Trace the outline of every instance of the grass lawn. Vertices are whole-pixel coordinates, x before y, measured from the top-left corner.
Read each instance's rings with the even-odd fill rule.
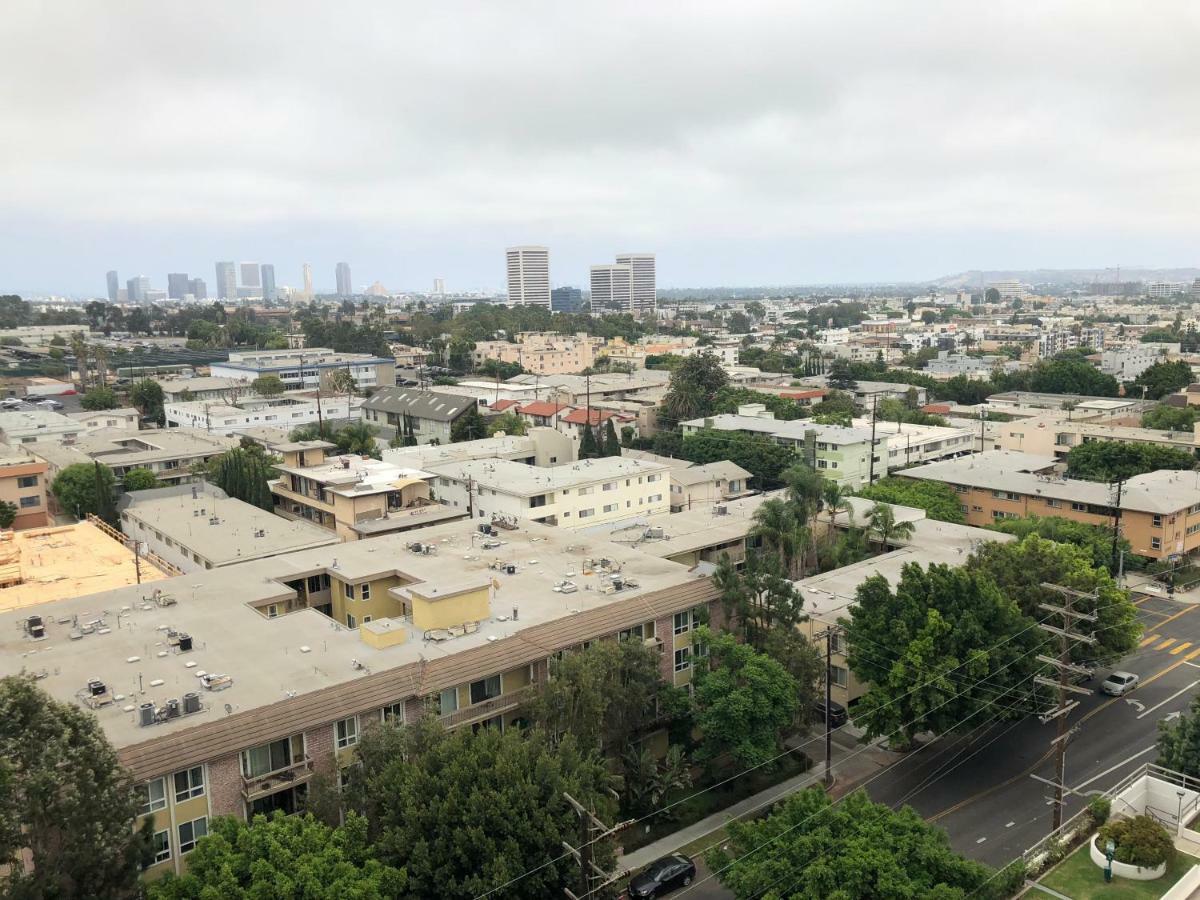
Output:
[[[1193,865],[1200,864],[1199,859],[1178,852],[1162,878],[1151,881],[1133,881],[1114,876],[1112,883],[1104,883],[1103,870],[1091,861],[1086,842],[1038,882],[1076,900],[1090,900],[1095,897],[1104,900],[1156,900],[1168,891]],[[1046,897],[1041,892],[1031,891],[1029,897]]]

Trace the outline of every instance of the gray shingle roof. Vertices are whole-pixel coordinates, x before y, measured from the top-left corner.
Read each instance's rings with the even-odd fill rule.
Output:
[[[427,390],[395,387],[383,387],[363,403],[362,408],[397,414],[408,414],[414,417],[438,421],[452,421],[469,409],[475,406],[477,401],[472,397],[435,393]]]

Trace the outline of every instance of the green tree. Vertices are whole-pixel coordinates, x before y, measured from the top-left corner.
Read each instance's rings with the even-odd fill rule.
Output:
[[[277,396],[284,393],[285,386],[281,378],[277,375],[271,374],[267,374],[256,378],[251,381],[250,388],[259,396],[268,398]]]
[[[82,520],[90,513],[103,517],[108,504],[113,502],[112,498],[115,481],[111,469],[98,463],[76,463],[61,469],[51,485],[51,490],[57,501],[61,510]]]
[[[739,407],[746,404],[761,403],[772,413],[777,420],[790,421],[807,417],[810,412],[793,400],[771,393],[767,393],[740,387],[728,386],[717,392],[712,412],[716,414],[729,413],[736,413]]]
[[[726,320],[726,327],[731,334],[747,334],[751,329],[751,323],[749,317],[741,312],[733,312]]]
[[[157,382],[148,378],[137,381],[131,388],[129,395],[130,402],[141,411],[142,416],[153,419],[161,427],[165,422],[164,402],[165,398],[162,386]]]
[[[728,384],[728,377],[717,357],[708,351],[688,357],[672,371],[668,390],[659,409],[659,419],[662,427],[669,430],[680,422],[713,415],[715,409],[718,392]]]
[[[114,391],[107,387],[94,387],[83,395],[80,402],[83,409],[89,411],[100,411],[118,408],[120,404]]]
[[[451,441],[456,443],[484,438],[487,433],[487,426],[477,408],[473,405],[455,419],[451,426]]]
[[[827,378],[827,384],[832,389],[850,392],[856,391],[858,386],[851,367],[850,361],[843,358],[836,358],[831,365]]]
[[[1098,617],[1095,623],[1070,623],[1074,630],[1084,629],[1095,634],[1096,644],[1074,643],[1073,651],[1079,661],[1115,661],[1136,648],[1142,632],[1129,592],[1118,586],[1105,566],[1096,564],[1090,548],[1046,539],[1031,533],[1021,540],[1006,543],[987,542],[971,557],[967,566],[991,578],[1005,596],[1016,601],[1022,613],[1031,619],[1045,620],[1045,612],[1038,604],[1061,605],[1061,596],[1042,587],[1046,583],[1068,587],[1082,594],[1094,595],[1095,599],[1074,598],[1073,609],[1083,613],[1093,613]],[[1049,624],[1067,627],[1056,619]]]
[[[894,591],[882,575],[871,576],[859,585],[849,619],[842,619],[849,647],[848,666],[861,681],[871,685],[859,702],[855,721],[872,738],[888,734],[894,747],[906,744],[921,732],[941,733],[974,727],[993,714],[1010,715],[1020,706],[1021,692],[1038,664],[1033,655],[1045,639],[1021,611],[1016,600],[1004,596],[989,576],[967,567],[905,565]]]
[[[0,824],[0,861],[6,868],[0,880],[6,898],[135,897],[141,867],[150,861],[149,841],[152,828],[149,819],[139,830],[134,828],[138,807],[137,790],[129,774],[122,768],[95,717],[72,704],[58,702],[39,689],[31,676],[11,676],[0,679]],[[19,860],[23,852],[30,853],[33,868],[27,872]]]
[[[1142,413],[1141,427],[1167,431],[1191,431],[1196,421],[1198,408],[1194,406],[1176,407],[1164,404],[1160,404]]]
[[[703,736],[696,757],[710,763],[727,753],[740,768],[767,764],[782,748],[782,733],[793,724],[798,706],[799,686],[781,663],[748,645],[740,643],[730,633],[716,634],[701,626],[693,634],[693,656],[698,646],[708,649],[708,663],[700,656],[693,677],[696,724]]]
[[[565,884],[582,894],[578,864],[561,850],[563,841],[578,841],[580,819],[563,794],[569,794],[603,821],[613,821],[618,808],[610,792],[615,782],[602,759],[594,753],[581,751],[570,735],[554,746],[539,732],[524,734],[517,729],[445,730],[431,720],[404,727],[375,726],[367,730],[357,746],[361,768],[352,772],[348,795],[351,807],[365,815],[370,825],[370,835],[380,862],[407,871],[407,887],[400,897],[406,900],[473,898],[513,881],[502,893],[507,898],[536,900],[560,894]],[[615,858],[609,841],[599,841],[590,847],[597,867],[611,872]]]
[[[123,480],[124,491],[129,492],[158,488],[160,484],[154,472],[147,468],[135,468],[127,472]]]
[[[829,390],[820,402],[811,407],[811,412],[814,420],[823,423],[848,425],[853,417],[858,414],[858,408],[853,396],[843,390]]]
[[[339,900],[346,897],[375,900],[406,896],[407,879],[404,871],[379,863],[369,842],[367,821],[353,812],[348,813],[344,826],[332,827],[316,820],[312,815],[285,816],[278,811],[272,819],[259,815],[249,824],[234,818],[220,817],[210,821],[209,833],[189,856],[186,874],[181,877],[170,875],[145,886],[149,900],[205,900],[218,897],[236,900],[301,897],[311,900]]]
[[[958,496],[952,487],[941,482],[925,481],[900,477],[888,477],[859,489],[858,496],[878,502],[923,509],[929,518],[959,524],[966,522]]]
[[[797,517],[795,509],[784,498],[772,497],[761,504],[754,512],[750,536],[761,541],[764,548],[782,563],[782,574],[788,577],[803,577],[803,564],[810,538],[808,525]]]
[[[210,477],[227,495],[269,511],[273,510],[274,502],[268,483],[274,476],[275,459],[267,457],[259,450],[238,447],[230,450],[210,461],[209,466]]]
[[[1013,535],[1022,539],[1031,534],[1035,534],[1050,541],[1074,545],[1083,549],[1094,567],[1110,568],[1113,560],[1113,536],[1110,528],[1076,521],[1054,516],[1040,517],[1032,516],[1015,519],[999,520],[988,526],[989,529]],[[1131,554],[1131,547],[1128,539],[1120,538],[1117,547],[1118,551],[1124,550],[1128,564]]]
[[[954,853],[945,832],[927,823],[908,806],[896,811],[885,804],[873,804],[861,789],[835,803],[821,788],[811,788],[792,794],[777,804],[766,818],[731,821],[727,826],[728,837],[719,849],[710,851],[705,861],[738,900],[786,898],[793,900],[902,900],[909,898],[948,900],[994,896],[979,892],[992,875],[986,867]]]
[[[868,533],[879,541],[880,553],[887,552],[890,544],[893,540],[910,538],[916,528],[912,520],[897,520],[893,505],[877,502],[867,515]]]
[[[512,412],[506,412],[489,420],[487,430],[488,437],[502,431],[509,436],[521,436],[526,434],[527,426],[524,419]]]
[[[378,458],[380,454],[375,438],[378,433],[378,428],[363,421],[358,421],[344,426],[336,432],[334,439],[340,453],[370,456]]]
[[[330,390],[336,394],[340,393],[349,395],[354,393],[357,388],[357,384],[351,373],[349,367],[345,369],[336,369],[329,373],[328,380],[328,386]]]
[[[621,456],[621,444],[618,438],[612,418],[610,417],[606,422],[604,432],[604,438],[603,455],[607,457]]]
[[[578,452],[578,460],[597,458],[601,456],[601,448],[596,438],[596,436],[590,425],[586,423],[581,426],[581,437]]]
[[[6,501],[0,501],[0,529],[10,529],[14,522],[18,512],[18,507],[13,503]]]
[[[1118,395],[1119,385],[1114,377],[1104,374],[1085,360],[1068,358],[1062,359],[1057,358],[1050,361],[1039,362],[1032,372],[1029,389],[1036,392],[1059,394],[1076,394],[1103,397],[1114,397]]]
[[[730,460],[753,474],[754,485],[765,490],[781,486],[783,473],[797,460],[793,449],[778,444],[763,435],[702,429],[684,436],[676,453],[667,452],[663,455],[674,455],[700,464]],[[655,453],[660,452],[658,438],[661,434],[655,438]]]
[[[1157,761],[1158,765],[1194,778],[1200,778],[1200,695],[1192,699],[1189,711],[1174,721],[1160,720],[1157,744],[1159,753]]]
[[[1158,399],[1187,387],[1193,380],[1191,366],[1182,359],[1170,362],[1164,361],[1153,364],[1134,379],[1130,395],[1137,397],[1143,392],[1147,399]]]
[[[1131,478],[1138,475],[1162,469],[1189,470],[1195,467],[1196,458],[1188,451],[1165,446],[1146,444],[1129,444],[1112,441],[1088,441],[1072,448],[1066,456],[1068,477],[1092,481],[1109,482]]]

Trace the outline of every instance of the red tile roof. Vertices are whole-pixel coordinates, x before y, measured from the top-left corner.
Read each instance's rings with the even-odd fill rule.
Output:
[[[786,399],[796,400],[820,398],[826,396],[827,391],[823,389],[813,389],[804,391],[781,393],[779,396]]]
[[[555,415],[567,406],[544,401],[535,401],[518,407],[517,412],[523,415],[550,417]]]
[[[505,411],[512,407],[517,405],[519,401],[511,399],[506,399],[493,402],[489,407],[490,409],[496,411]]]
[[[611,418],[632,421],[633,417],[621,413],[591,408],[590,424],[594,426],[602,424]],[[567,415],[561,418],[562,422],[573,424],[584,424],[588,419],[586,406],[574,410]]]
[[[951,412],[951,405],[942,403],[932,403],[921,407],[922,412],[933,414],[947,414]]]

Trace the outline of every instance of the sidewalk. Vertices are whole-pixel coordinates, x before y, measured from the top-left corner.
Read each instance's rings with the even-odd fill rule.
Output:
[[[769,805],[798,790],[822,783],[824,775],[823,743],[819,742],[808,749],[816,749],[813,767],[806,773],[790,778],[619,858],[617,864],[620,871],[634,871],[719,829],[730,820],[758,812],[765,812]],[[834,735],[832,750],[834,785],[831,796],[841,796],[891,762],[896,755],[875,745],[868,747],[840,742],[841,733]],[[849,735],[841,741],[853,740]]]

